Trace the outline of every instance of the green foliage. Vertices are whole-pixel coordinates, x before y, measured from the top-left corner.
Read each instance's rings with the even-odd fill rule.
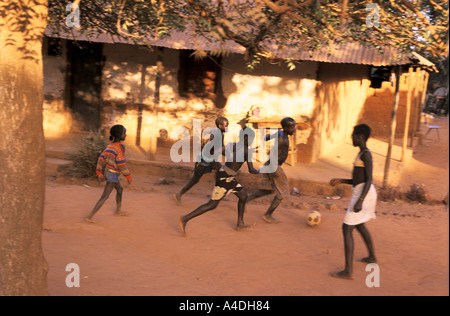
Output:
[[[68,153],[68,157],[72,162],[66,171],[68,175],[78,178],[92,178],[96,177],[96,167],[99,156],[109,143],[100,132],[90,132],[88,135],[74,142],[74,150]]]
[[[106,31],[142,43],[149,37],[167,37],[174,30],[191,32],[198,36],[203,36],[209,40],[223,41],[232,40],[246,49],[247,66],[249,70],[253,70],[262,58],[276,59],[270,52],[270,47],[288,47],[300,50],[311,50],[326,46],[331,42],[357,41],[379,48],[393,46],[408,51],[420,51],[431,56],[440,56],[448,54],[448,2],[443,0],[428,0],[420,1],[400,0],[396,1],[348,0],[337,1],[323,0],[286,0],[282,1],[264,0],[138,0],[131,1],[119,0],[82,0],[80,4],[81,20],[80,32],[85,33]],[[65,26],[67,0],[49,0],[49,25],[58,30],[73,31]],[[368,26],[367,19],[371,20],[375,13],[379,19],[379,26]],[[377,12],[367,6],[374,3],[378,5]],[[288,62],[288,68],[293,69],[292,64]]]

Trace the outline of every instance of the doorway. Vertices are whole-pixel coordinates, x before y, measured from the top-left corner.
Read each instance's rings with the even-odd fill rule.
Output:
[[[68,46],[69,76],[68,80],[69,86],[69,106],[72,112],[75,123],[74,128],[80,131],[94,131],[100,129],[100,112],[101,90],[102,66],[102,43],[95,43],[84,41],[68,41]]]

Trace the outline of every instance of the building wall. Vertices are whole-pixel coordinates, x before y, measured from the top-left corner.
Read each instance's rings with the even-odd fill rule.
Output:
[[[252,106],[257,106],[261,109],[259,118],[266,121],[269,119],[273,120],[272,126],[280,127],[279,123],[282,117],[290,116],[298,121],[309,120],[314,112],[315,87],[317,83],[316,76],[318,62],[301,62],[292,72],[284,65],[272,65],[264,61],[252,73],[246,71],[245,62],[240,54],[223,60],[223,70],[222,83],[225,97],[227,97],[227,104],[223,111],[233,124],[237,122],[245,116]],[[305,142],[310,132],[309,128],[297,131],[297,143]],[[231,130],[239,130],[239,125],[231,124]]]
[[[163,49],[163,70],[161,74],[160,95],[160,102],[157,108],[157,115],[154,114],[155,87],[157,51],[150,52],[147,48],[132,45],[120,44],[105,44],[103,53],[106,58],[103,70],[102,93],[102,126],[110,126],[119,122],[127,127],[128,143],[138,145],[147,151],[150,147],[151,137],[154,125],[156,125],[156,130],[165,129],[169,134],[169,138],[177,140],[180,135],[181,127],[192,130],[192,119],[201,118],[206,125],[211,125],[211,118],[214,105],[210,100],[188,100],[179,96],[178,89],[177,73],[179,64],[178,51],[170,49]]]
[[[298,160],[304,162],[315,162],[320,156],[324,156],[345,141],[350,139],[353,127],[360,119],[367,95],[368,88],[370,84],[369,75],[369,66],[349,64],[333,64],[321,63],[318,72],[318,81],[316,93],[314,112],[312,116],[312,131],[306,145],[298,144]]]
[[[158,110],[157,129],[167,129],[170,140],[178,140],[182,127],[192,132],[193,119],[202,119],[202,128],[213,126],[215,118],[220,115],[226,116],[230,121],[229,131],[230,135],[237,135],[240,125],[235,123],[244,118],[252,105],[258,105],[261,110],[261,118],[292,116],[292,117],[311,116],[313,112],[316,80],[317,62],[302,62],[294,71],[290,71],[283,65],[272,65],[264,63],[253,73],[245,72],[245,63],[242,55],[233,54],[222,58],[222,71],[221,82],[224,96],[227,100],[224,108],[217,108],[212,100],[196,98],[192,99],[181,97],[178,91],[179,50],[164,49],[163,59],[164,69],[161,79],[160,94],[160,104]],[[104,44],[103,54],[106,58],[103,70],[102,91],[102,126],[108,126],[120,122],[127,127],[128,143],[136,143],[136,138],[140,136],[140,145],[145,149],[149,147],[151,131],[154,121],[153,109],[156,71],[156,52],[150,52],[146,49],[131,45],[119,44]],[[305,138],[298,137],[300,141]]]
[[[157,49],[151,51],[141,46],[122,44],[104,44],[100,111],[101,115],[101,128],[106,132],[113,124],[121,124],[127,127],[127,144],[137,145],[147,152],[151,148],[151,134],[165,128],[172,143],[179,139],[184,128],[189,130],[192,137],[193,119],[200,119],[202,128],[212,127],[217,116],[224,115],[230,120],[230,135],[237,135],[240,126],[236,123],[246,116],[252,106],[260,107],[260,120],[273,121],[271,126],[279,126],[279,121],[282,117],[291,116],[299,122],[295,139],[296,162],[313,162],[350,138],[353,126],[358,123],[365,122],[372,126],[376,135],[388,132],[394,95],[390,82],[384,82],[382,89],[370,89],[369,66],[349,64],[332,64],[312,62],[301,62],[292,72],[284,65],[274,65],[264,62],[253,72],[246,71],[243,55],[231,54],[222,58],[221,84],[226,103],[224,107],[218,107],[209,99],[181,97],[178,90],[180,59],[180,51],[165,48],[163,52],[163,66],[160,89],[160,101],[156,116],[154,112],[155,82],[157,71]],[[77,130],[77,124],[72,118],[67,99],[68,66],[65,41],[61,45],[63,50],[60,56],[50,56],[45,52],[48,42],[44,41],[44,130],[46,138],[61,138]],[[404,117],[405,92],[401,93],[398,117],[398,131],[402,129]],[[400,88],[404,91],[406,85],[403,81]],[[229,141],[234,139],[229,135]]]
[[[43,64],[44,80],[43,89],[44,93],[43,116],[43,120],[44,134],[46,138],[57,138],[64,137],[71,131],[73,123],[71,114],[67,107],[65,100],[66,86],[66,71],[67,63],[66,56],[67,52],[66,50],[65,41],[62,41],[60,46],[61,50],[60,55],[54,56],[48,55],[48,50],[49,44],[47,40],[44,40],[43,45]]]
[[[392,113],[394,103],[395,91],[395,81],[393,80],[390,82],[386,81],[382,83],[382,87],[378,89],[369,88],[367,97],[362,114],[372,128],[374,137],[385,139],[389,137]],[[408,81],[410,76],[412,77],[411,92],[410,117],[408,130],[410,133],[413,129],[413,125],[417,123],[419,110],[417,109],[422,106],[422,95],[423,89],[427,87],[425,81],[426,71],[418,69],[412,76],[406,72],[401,75],[399,88],[400,94],[399,103],[397,112],[396,129],[395,138],[403,137],[405,129],[405,125],[407,108]]]
[[[316,80],[318,64],[314,62],[304,62],[299,64],[295,70],[289,71],[285,65],[272,65],[264,62],[252,73],[245,70],[243,55],[233,54],[222,57],[222,66],[221,83],[226,104],[223,108],[217,107],[213,101],[206,99],[181,97],[178,90],[179,50],[163,49],[163,69],[160,88],[160,100],[157,117],[153,113],[154,107],[157,49],[150,51],[146,48],[134,45],[104,43],[103,48],[103,62],[100,112],[101,116],[101,127],[106,133],[113,124],[121,124],[127,127],[127,144],[139,145],[145,150],[150,149],[151,137],[155,124],[157,131],[164,128],[173,142],[179,139],[183,128],[188,129],[192,136],[193,119],[201,119],[202,128],[214,126],[214,121],[220,114],[230,119],[229,135],[237,135],[240,125],[235,124],[246,116],[252,105],[257,105],[261,110],[261,119],[272,118],[279,127],[279,120],[285,116],[310,118],[314,111]],[[67,136],[71,132],[78,130],[76,121],[72,119],[68,98],[68,64],[66,46],[66,41],[61,41],[62,53],[58,56],[49,56],[44,47],[44,89],[46,97],[44,108],[44,128],[46,138],[58,138]],[[297,142],[306,142],[310,130],[299,130]],[[233,137],[229,136],[228,140],[233,141]]]

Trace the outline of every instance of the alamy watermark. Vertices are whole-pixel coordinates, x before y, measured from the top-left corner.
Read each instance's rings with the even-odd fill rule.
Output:
[[[365,270],[367,272],[371,271],[370,272],[366,277],[365,282],[367,287],[380,287],[380,270],[379,266],[375,263],[369,263],[368,265],[367,263]]]
[[[74,263],[68,263],[65,268],[66,272],[70,272],[66,277],[65,282],[67,287],[80,287],[80,268],[78,264]]]
[[[366,11],[371,11],[366,18],[366,26],[370,28],[373,27],[379,27],[380,25],[379,20],[380,14],[380,10],[378,4],[374,3],[367,4]]]
[[[276,170],[278,162],[278,128],[258,128],[256,132],[253,128],[249,127],[240,130],[238,135],[229,135],[239,139],[235,142],[228,142],[223,146],[221,131],[217,128],[205,128],[202,133],[201,119],[194,119],[192,133],[192,147],[191,144],[191,134],[188,128],[182,127],[180,131],[181,139],[172,145],[170,152],[170,157],[173,162],[199,162],[203,160],[208,163],[213,161],[220,162],[243,162],[247,161],[254,162],[268,163],[260,168],[260,173],[271,173]],[[207,139],[210,134],[214,137],[202,147],[202,139]],[[247,138],[247,143],[243,140]],[[267,149],[269,149],[269,153],[267,155]]]
[[[70,288],[75,287],[80,287],[80,268],[78,264],[74,263],[68,263],[65,268],[66,272],[70,272],[66,277],[65,282],[66,286]],[[370,272],[366,277],[365,282],[366,286],[371,288],[374,287],[380,287],[380,270],[379,266],[375,263],[370,263],[366,265],[365,271]]]
[[[80,27],[80,11],[78,3],[69,3],[66,7],[65,11],[69,13],[66,19],[66,25],[71,28],[72,27]],[[376,27],[380,26],[379,20],[380,14],[380,9],[377,3],[370,3],[366,5],[366,11],[371,11],[366,18],[366,26],[370,28],[375,26]]]
[[[75,3],[68,3],[65,9],[66,12],[70,12],[66,18],[66,25],[71,28],[74,27],[80,27],[80,12],[79,5]]]

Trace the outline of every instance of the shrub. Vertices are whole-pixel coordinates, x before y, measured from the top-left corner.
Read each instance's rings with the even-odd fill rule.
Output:
[[[386,187],[380,187],[377,191],[377,196],[380,201],[389,202],[390,202],[403,199],[403,194],[398,187],[384,186]]]
[[[416,184],[412,184],[408,190],[403,192],[397,187],[392,187],[388,186],[377,188],[378,200],[386,202],[390,202],[398,200],[404,200],[408,202],[417,203],[422,203],[424,204],[428,202],[432,202],[428,194],[423,186]]]
[[[68,157],[72,162],[67,170],[68,175],[79,178],[92,178],[96,176],[96,166],[99,156],[109,143],[99,131],[96,132],[91,132],[86,136],[74,142],[74,150],[68,153]]]
[[[423,186],[416,184],[412,184],[410,187],[409,191],[405,191],[405,197],[408,201],[421,203],[425,203],[429,201],[429,198],[424,186]]]

